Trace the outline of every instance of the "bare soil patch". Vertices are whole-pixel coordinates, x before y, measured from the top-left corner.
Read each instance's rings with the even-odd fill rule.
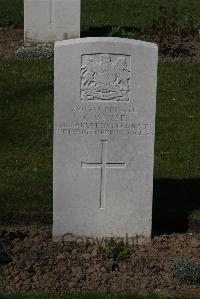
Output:
[[[102,258],[99,245],[67,242],[63,243],[53,243],[51,239],[51,230],[50,226],[6,227],[0,227],[0,243],[2,249],[0,253],[0,293],[44,293],[59,294],[78,291],[92,291],[105,293],[109,292],[116,293],[131,293],[135,292],[144,293],[152,293],[169,295],[174,293],[187,296],[188,295],[200,296],[200,285],[191,285],[180,283],[173,277],[171,269],[174,261],[181,258],[192,258],[196,260],[200,260],[200,242],[199,235],[185,234],[175,234],[158,236],[153,238],[151,243],[140,245],[129,245],[129,251],[130,253],[128,259],[114,264],[112,260],[106,260]]]
[[[196,36],[194,39],[188,40],[183,40],[173,45],[171,45],[164,50],[160,53],[160,58],[163,59],[167,60],[168,59],[182,59],[187,60],[193,62],[200,62],[200,38]]]
[[[23,40],[24,32],[23,34],[23,29],[19,28],[14,28],[10,27],[4,28],[6,27],[2,27],[1,29],[0,27],[0,59],[13,59],[16,57],[15,53],[16,49],[22,46],[24,41]]]

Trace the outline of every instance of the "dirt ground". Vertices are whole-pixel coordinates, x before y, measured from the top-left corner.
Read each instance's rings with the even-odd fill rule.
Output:
[[[142,294],[147,293],[153,293],[165,295],[179,294],[200,296],[200,285],[191,285],[179,282],[173,277],[171,269],[174,261],[181,258],[192,258],[196,260],[200,260],[200,234],[179,234],[165,235],[154,237],[151,243],[140,245],[129,245],[129,258],[114,265],[112,260],[105,260],[102,256],[99,245],[95,244],[75,243],[70,242],[60,243],[51,242],[51,226],[7,227],[4,226],[0,228],[0,244],[2,249],[0,253],[0,293],[48,293],[50,294],[80,291],[92,291],[118,293],[129,293],[138,292]]]
[[[24,40],[23,42],[23,38],[24,32],[23,34],[23,29],[15,28],[8,28],[2,27],[4,28],[0,28],[0,59],[13,59],[16,57],[15,52],[19,47],[23,46]]]
[[[15,52],[18,48],[24,45],[23,37],[24,38],[23,28],[4,27],[0,28],[0,59],[13,59],[16,57]],[[198,36],[197,36],[192,39],[190,37],[190,40],[185,40],[180,43],[176,44],[172,46],[170,51],[168,51],[165,55],[164,53],[160,54],[160,58],[163,59],[180,58],[194,61],[195,62],[199,62],[200,60],[200,37]]]

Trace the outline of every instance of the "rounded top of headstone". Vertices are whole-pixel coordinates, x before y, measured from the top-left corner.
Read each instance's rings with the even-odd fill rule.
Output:
[[[65,40],[56,42],[55,45],[55,47],[60,47],[70,45],[80,44],[95,43],[108,43],[125,44],[135,46],[143,46],[151,48],[158,49],[158,48],[157,44],[143,41],[139,40],[122,38],[114,37],[88,37],[84,38],[81,38]]]

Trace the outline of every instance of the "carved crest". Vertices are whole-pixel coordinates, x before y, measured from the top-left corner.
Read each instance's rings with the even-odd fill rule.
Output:
[[[118,55],[104,54],[98,55],[83,55],[82,59],[81,76],[81,100],[86,101],[129,101],[130,91],[129,80],[130,82],[130,62],[128,56],[122,55]]]

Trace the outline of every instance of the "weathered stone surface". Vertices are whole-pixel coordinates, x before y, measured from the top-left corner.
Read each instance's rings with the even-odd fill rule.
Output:
[[[115,38],[86,38],[66,41],[56,43],[55,50],[55,112],[54,135],[54,214],[53,235],[55,240],[66,234],[70,234],[74,236],[84,236],[92,238],[119,237],[124,240],[143,236],[149,239],[151,232],[154,146],[154,136],[156,101],[157,64],[157,45],[140,41]]]
[[[24,0],[24,38],[26,43],[50,43],[55,41],[68,39],[80,37],[80,0]]]

